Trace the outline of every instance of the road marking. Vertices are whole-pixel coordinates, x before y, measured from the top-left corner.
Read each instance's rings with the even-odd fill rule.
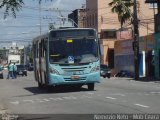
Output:
[[[51,100],[46,99],[42,99],[47,102]]]
[[[126,95],[118,93],[116,94],[112,94],[114,95],[125,96],[126,96]]]
[[[85,95],[82,95],[81,98],[93,98]]]
[[[23,102],[29,102],[34,103],[34,101],[32,100],[23,100]]]
[[[73,99],[77,99],[77,97],[71,96],[69,96]]]
[[[35,99],[36,101],[41,102],[46,102],[41,99]]]
[[[54,98],[54,100],[64,100],[61,98]]]
[[[16,102],[9,102],[15,105],[18,105],[19,103],[19,101],[14,101]]]
[[[54,98],[47,98],[51,100],[57,100]]]
[[[145,105],[139,104],[134,104],[134,105],[146,108],[148,108],[150,107]]]
[[[115,100],[116,98],[111,97],[107,97],[105,98]]]
[[[92,95],[95,93],[86,93]]]
[[[160,92],[149,92],[152,94],[160,94]]]
[[[61,97],[68,100],[72,99],[72,97]]]

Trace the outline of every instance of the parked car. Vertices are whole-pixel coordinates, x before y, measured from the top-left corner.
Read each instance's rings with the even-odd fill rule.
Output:
[[[125,77],[134,78],[134,73],[126,70],[122,70],[118,72],[115,76],[116,77]]]
[[[103,64],[101,64],[100,67],[100,75],[105,78],[108,77],[106,78],[110,78],[111,74],[111,70],[109,69],[107,65]]]
[[[25,65],[16,65],[17,67],[17,75],[20,75],[25,76],[23,75],[27,76],[27,71]]]

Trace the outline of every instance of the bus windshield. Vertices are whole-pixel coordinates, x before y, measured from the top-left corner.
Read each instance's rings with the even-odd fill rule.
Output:
[[[66,40],[53,39],[49,41],[49,49],[50,63],[65,64],[71,64],[69,63],[75,64],[86,63],[93,62],[98,60],[98,44],[96,40],[97,39],[89,39],[83,38],[85,39],[78,38],[74,38],[76,39],[64,39]]]

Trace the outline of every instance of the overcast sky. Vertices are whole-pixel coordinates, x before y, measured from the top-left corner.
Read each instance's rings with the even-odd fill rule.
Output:
[[[22,11],[18,12],[17,15],[16,19],[11,16],[13,15],[11,15],[4,20],[3,18],[3,14],[4,10],[2,8],[0,11],[0,45],[1,43],[0,47],[6,46],[10,46],[11,44],[12,43],[7,44],[1,42],[8,41],[14,41],[18,40],[19,41],[18,44],[20,45],[24,44],[26,45],[29,43],[27,42],[22,42],[25,41],[29,41],[33,39],[36,36],[40,34],[40,26],[39,28],[40,22],[40,16],[38,0],[24,0],[25,4],[22,9]],[[54,23],[58,25],[60,24],[60,22],[58,18],[59,15],[60,17],[60,12],[57,11],[60,10],[62,15],[65,16],[67,16],[69,12],[70,13],[75,9],[81,8],[83,6],[81,5],[85,3],[85,0],[54,0],[51,2],[43,2],[46,0],[43,0],[42,4],[41,5],[41,23],[42,33],[47,32],[48,30],[48,24],[50,23]]]

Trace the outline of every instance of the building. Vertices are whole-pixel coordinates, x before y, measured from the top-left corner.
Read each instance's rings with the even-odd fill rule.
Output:
[[[85,15],[86,12],[85,9],[77,9],[73,11],[71,11],[73,12],[68,15],[68,20],[72,22],[73,22],[74,26],[77,27],[84,28],[85,26],[83,21],[85,20],[86,13]]]
[[[133,40],[132,33],[132,26],[128,23],[130,23],[130,21],[125,24],[124,27],[123,31],[119,28],[121,27],[119,22],[118,19],[117,14],[112,13],[111,11],[111,7],[108,4],[113,0],[86,0],[86,19],[84,22],[85,27],[89,27],[94,28],[97,30],[101,41],[102,53],[101,62],[108,65],[109,67],[114,69],[115,66],[114,61],[114,49],[115,41],[120,40]],[[154,31],[154,20],[153,15],[154,17],[154,11],[152,5],[148,4],[145,4],[145,1],[141,0],[137,0],[137,5],[138,11],[137,9],[138,14],[139,24],[139,35],[142,36],[149,35],[153,33]]]

